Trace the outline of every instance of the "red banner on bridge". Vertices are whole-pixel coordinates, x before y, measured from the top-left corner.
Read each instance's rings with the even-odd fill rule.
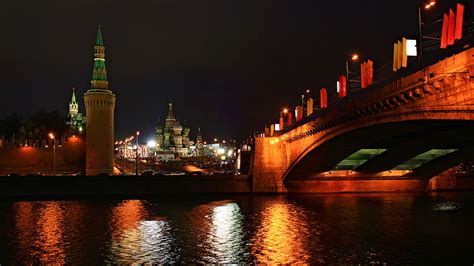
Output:
[[[325,88],[322,88],[320,91],[320,108],[323,109],[327,108],[327,92]]]
[[[440,48],[444,49],[447,48],[448,30],[449,18],[447,14],[444,14],[443,17],[442,31],[441,36],[441,41]]]
[[[456,40],[460,40],[462,38],[463,22],[464,9],[464,5],[458,3],[456,9],[455,31],[455,35],[454,39]]]
[[[447,46],[452,45],[454,44],[455,30],[455,15],[452,9],[450,9],[449,12],[448,33],[447,34],[448,38],[447,39]]]
[[[348,96],[347,95],[347,80],[346,76],[343,75],[339,77],[339,96],[340,98]]]

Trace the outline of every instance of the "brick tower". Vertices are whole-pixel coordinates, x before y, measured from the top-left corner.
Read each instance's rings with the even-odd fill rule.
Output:
[[[91,88],[85,92],[84,97],[86,112],[86,175],[113,174],[114,160],[114,110],[116,97],[108,88],[107,74],[105,64],[105,49],[102,36],[101,28],[99,27],[97,33],[97,37],[94,49],[94,63],[91,84]]]

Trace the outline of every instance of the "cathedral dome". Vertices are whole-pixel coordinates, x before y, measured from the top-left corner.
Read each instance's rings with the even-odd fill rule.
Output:
[[[179,122],[176,122],[173,127],[173,131],[182,131],[183,127],[181,126]]]

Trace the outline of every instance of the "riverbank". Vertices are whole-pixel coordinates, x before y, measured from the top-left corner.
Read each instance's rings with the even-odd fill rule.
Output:
[[[242,193],[251,193],[250,185],[248,176],[240,175],[220,175],[206,176],[185,175],[181,176],[30,176],[0,177],[0,197],[20,197],[63,196],[99,196],[130,195],[185,194]]]
[[[246,175],[224,175],[194,175],[172,176],[24,176],[0,177],[0,197],[39,197],[52,196],[56,197],[67,196],[140,196],[157,195],[230,194],[252,193],[252,180]],[[286,193],[361,193],[384,192],[411,192],[459,190],[474,190],[474,178],[470,176],[447,176],[437,177],[429,180],[423,179],[392,178],[388,179],[372,178],[355,179],[351,178],[330,179],[326,180],[318,179],[295,180],[286,182]]]

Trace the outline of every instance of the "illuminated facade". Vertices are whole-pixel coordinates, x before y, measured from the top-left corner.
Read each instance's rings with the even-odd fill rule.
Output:
[[[86,175],[108,174],[113,175],[114,147],[114,110],[116,97],[108,88],[107,75],[105,65],[105,48],[103,42],[100,26],[98,29],[96,42],[94,48],[94,60],[93,73],[91,83],[91,88],[84,94],[84,98],[87,118],[86,131]]]
[[[158,124],[156,128],[156,141],[157,145],[156,150],[159,151],[167,151],[171,152],[176,153],[181,157],[191,156],[191,152],[190,147],[193,143],[189,138],[190,128],[182,126],[179,122],[174,116],[173,111],[173,103],[169,101],[168,106],[168,113],[164,124]]]

